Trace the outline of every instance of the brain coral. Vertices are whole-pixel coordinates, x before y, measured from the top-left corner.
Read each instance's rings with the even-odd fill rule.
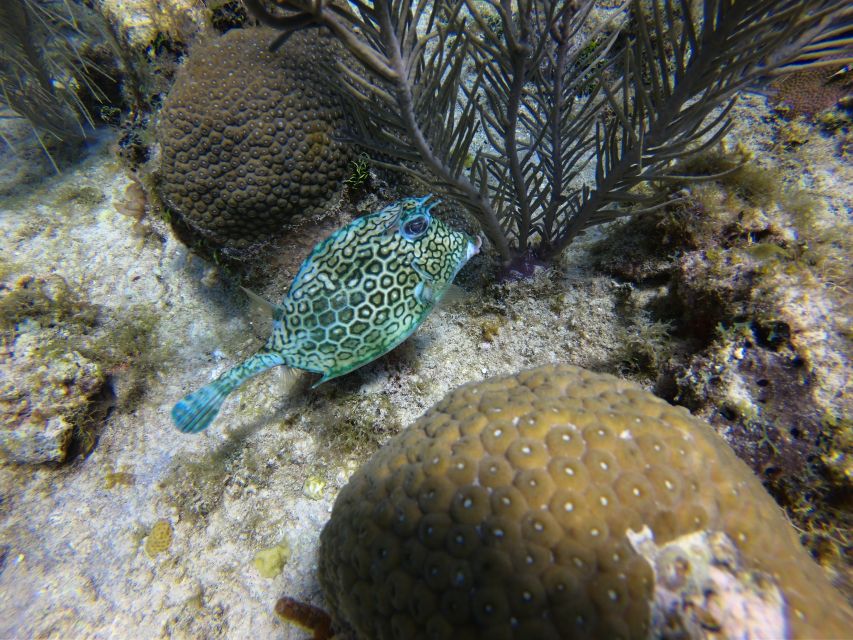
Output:
[[[294,34],[279,50],[270,53],[268,46],[278,33],[262,29],[236,29],[196,47],[180,71],[162,109],[157,135],[162,151],[160,192],[165,202],[191,226],[215,243],[241,249],[281,231],[282,222],[321,210],[340,185],[351,157],[349,146],[336,139],[344,123],[344,110],[326,75],[320,71],[324,63],[332,63],[336,49],[333,42],[315,30]]]
[[[705,545],[704,555],[741,558],[751,577],[734,587],[741,611],[778,605],[776,629],[748,621],[767,635],[845,636],[853,626],[850,609],[798,543],[798,536],[756,478],[707,424],[626,381],[568,366],[551,366],[457,388],[374,456],[342,490],[321,539],[319,576],[338,628],[358,638],[637,638],[660,632],[659,587],[672,588],[690,568],[691,555],[679,556],[664,572],[656,559],[672,553],[670,541],[682,541],[676,550]],[[718,620],[731,616],[719,611],[700,617],[700,629],[716,628],[722,637],[729,635]],[[766,597],[749,597],[747,583],[765,586]],[[651,540],[664,551],[644,553],[640,550]],[[706,574],[719,574],[727,562],[719,560]],[[674,633],[667,618],[662,627]]]

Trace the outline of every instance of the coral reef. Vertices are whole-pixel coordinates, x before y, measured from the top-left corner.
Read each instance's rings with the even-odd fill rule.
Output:
[[[115,405],[130,411],[143,394],[146,381],[161,365],[162,351],[155,342],[156,318],[131,304],[118,318],[91,303],[59,275],[41,278],[30,275],[10,277],[21,270],[15,265],[3,265],[12,273],[0,275],[0,339],[5,357],[0,360],[3,381],[0,393],[0,455],[18,463],[63,462],[74,453],[89,454],[96,443],[98,429],[108,409]],[[59,191],[57,200],[67,198],[77,203],[97,204],[104,196],[95,189]]]
[[[166,204],[197,232],[217,244],[240,249],[282,233],[282,224],[321,211],[346,177],[351,156],[349,146],[339,140],[345,117],[339,98],[317,69],[334,62],[337,50],[334,41],[315,32],[294,35],[282,49],[274,53],[267,50],[274,32],[260,29],[238,29],[197,45],[180,71],[161,112],[157,135],[162,147],[160,191]]]
[[[75,437],[89,433],[90,423],[103,415],[95,401],[104,391],[106,376],[101,366],[67,343],[69,335],[91,328],[95,321],[95,309],[75,295],[61,277],[55,276],[48,280],[27,276],[19,278],[12,286],[0,285],[0,338],[3,355],[0,362],[0,454],[5,460],[21,463],[62,462],[68,457]]]
[[[643,332],[664,321],[670,325],[670,343],[648,370],[659,395],[685,406],[708,420],[755,472],[804,533],[810,550],[851,589],[851,567],[847,553],[853,522],[848,514],[852,486],[846,461],[851,451],[849,368],[853,352],[849,329],[851,276],[848,266],[853,250],[850,239],[849,194],[834,184],[847,184],[852,177],[849,165],[832,153],[833,140],[804,125],[807,143],[795,146],[774,144],[753,158],[743,145],[731,152],[711,152],[697,158],[691,170],[726,174],[714,181],[681,192],[682,202],[613,232],[600,244],[599,265],[626,282],[632,304],[650,319]],[[737,113],[749,122],[762,121],[763,136],[776,140],[788,124],[766,114],[764,105],[753,104]],[[821,162],[832,169],[819,174]]]
[[[68,457],[74,437],[88,420],[94,398],[100,394],[104,386],[105,376],[100,367],[75,351],[52,358],[47,366],[41,355],[38,341],[19,336],[14,345],[14,352],[8,351],[3,354],[0,376],[4,380],[0,385],[0,457],[6,460],[21,463],[62,462]]]
[[[385,0],[354,7],[302,0],[244,0],[247,7],[261,22],[282,32],[271,44],[278,47],[296,32],[323,25],[361,65],[344,69],[338,80],[351,99],[359,142],[376,153],[378,164],[404,172],[440,189],[472,214],[509,271],[533,255],[550,262],[587,229],[623,216],[652,211],[666,203],[665,194],[648,186],[686,176],[673,173],[674,160],[690,156],[722,137],[730,125],[727,115],[738,93],[767,75],[790,68],[805,70],[821,65],[820,56],[836,58],[840,64],[851,62],[844,26],[851,13],[843,0],[747,0],[697,3],[671,0],[625,2],[604,21],[595,10],[595,0],[572,2],[553,0],[512,8],[496,0],[441,0],[416,4],[401,0]]]
[[[372,457],[341,492],[321,537],[319,577],[339,630],[359,638],[428,636],[509,638],[589,637],[644,637],[663,634],[672,622],[656,596],[660,585],[677,588],[669,572],[654,570],[637,534],[644,532],[659,547],[676,542],[702,585],[720,589],[719,609],[707,612],[725,638],[742,635],[756,620],[744,620],[731,612],[732,587],[742,591],[740,602],[772,623],[769,627],[799,636],[843,636],[853,623],[853,613],[798,542],[797,534],[757,479],[707,424],[623,380],[569,366],[550,366],[460,387]],[[728,555],[732,559],[726,579],[701,577]],[[710,542],[696,552],[680,538],[693,533],[707,535]]]

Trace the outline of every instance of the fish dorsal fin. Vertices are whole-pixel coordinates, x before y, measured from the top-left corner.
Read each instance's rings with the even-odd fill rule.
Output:
[[[252,301],[270,312],[274,319],[280,319],[284,312],[284,308],[269,301],[245,287],[241,286],[241,288]]]

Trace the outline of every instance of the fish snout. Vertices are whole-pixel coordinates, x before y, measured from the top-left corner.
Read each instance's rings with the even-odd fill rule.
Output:
[[[482,237],[478,234],[473,240],[473,241],[469,239],[467,246],[466,255],[466,261],[479,253],[482,245]]]

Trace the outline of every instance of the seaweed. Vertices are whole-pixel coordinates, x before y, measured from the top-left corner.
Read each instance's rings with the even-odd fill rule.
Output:
[[[651,212],[666,206],[672,197],[668,189],[650,188],[701,177],[677,173],[674,163],[714,145],[730,127],[729,114],[739,91],[762,78],[794,69],[803,70],[850,62],[848,30],[853,8],[841,0],[802,3],[797,0],[706,0],[698,10],[687,0],[632,1],[609,21],[592,26],[593,1],[454,0],[353,2],[343,5],[305,0],[246,0],[247,7],[265,24],[282,31],[270,47],[280,46],[295,30],[326,27],[361,63],[361,68],[338,67],[339,78],[351,99],[356,117],[358,141],[375,154],[374,166],[399,170],[441,191],[469,210],[507,266],[536,257],[550,261],[587,228],[625,216]],[[480,133],[489,142],[476,150],[469,170],[468,157]]]

